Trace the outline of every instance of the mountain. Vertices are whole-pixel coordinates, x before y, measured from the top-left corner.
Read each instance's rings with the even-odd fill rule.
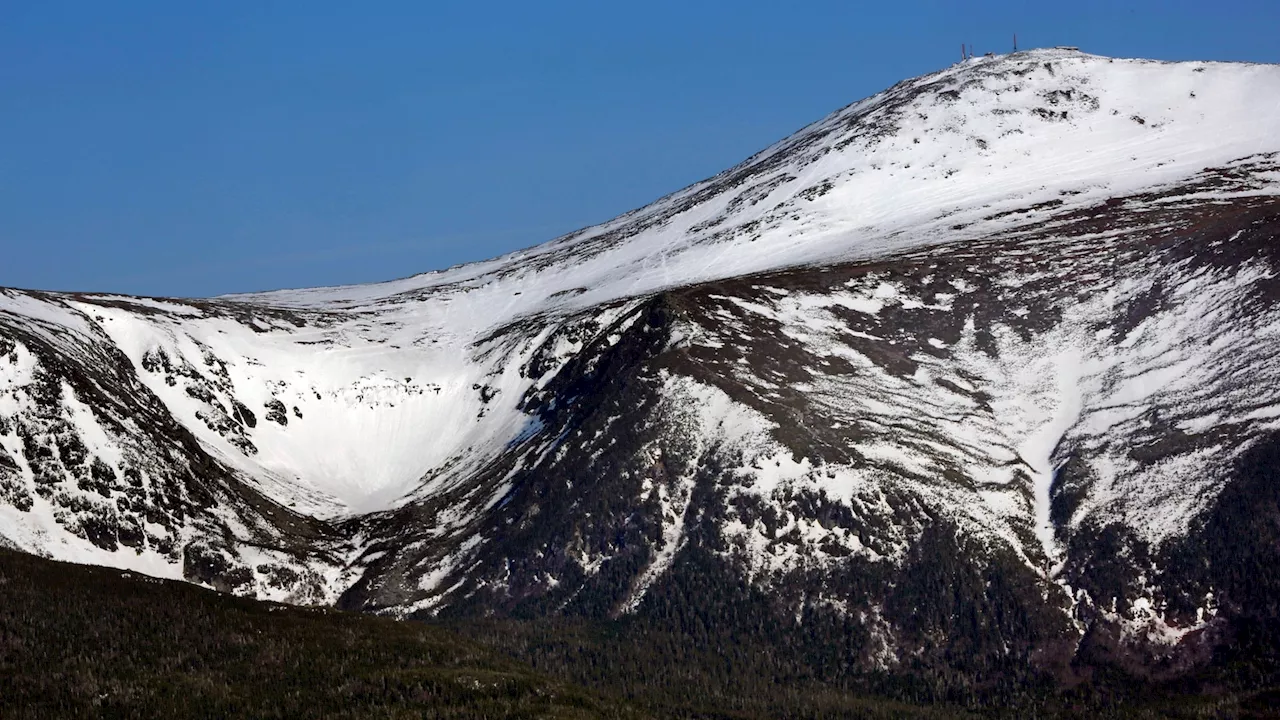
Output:
[[[989,687],[997,676],[1080,682],[1107,668],[1158,681],[1211,667],[1244,637],[1280,637],[1280,450],[1280,66],[1108,59],[1059,48],[969,60],[854,103],[724,172],[609,222],[506,257],[380,284],[191,300],[0,290],[0,543],[52,558],[122,568],[266,599],[411,616],[629,618],[701,637],[759,636],[828,677],[932,677],[934,691]]]

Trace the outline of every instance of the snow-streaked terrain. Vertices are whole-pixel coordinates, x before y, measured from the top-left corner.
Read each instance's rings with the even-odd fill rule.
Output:
[[[641,613],[690,553],[704,552],[775,596],[788,613],[834,612],[865,624],[874,641],[868,667],[891,667],[913,641],[891,609],[894,581],[863,587],[920,561],[920,544],[942,533],[976,567],[1004,567],[1072,623],[1112,622],[1155,644],[1177,644],[1225,601],[1200,581],[1182,583],[1184,610],[1172,610],[1175,583],[1152,557],[1195,533],[1245,455],[1280,430],[1280,283],[1272,236],[1280,200],[1280,66],[1121,60],[1052,49],[970,60],[854,103],[723,173],[614,220],[499,259],[379,284],[185,300],[0,290],[0,542],[60,559],[122,567],[268,598],[424,614],[449,606],[517,607],[535,598],[547,612]],[[1105,589],[1089,570],[1094,536],[1108,528],[1122,536],[1132,571],[1123,590]]]

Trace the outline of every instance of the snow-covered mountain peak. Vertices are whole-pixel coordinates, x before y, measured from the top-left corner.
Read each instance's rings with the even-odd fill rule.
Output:
[[[266,293],[234,299],[299,307],[354,308],[427,298],[453,302],[451,323],[498,326],[517,316],[560,308],[578,308],[674,286],[797,265],[871,257],[1038,223],[1051,215],[1142,190],[1177,184],[1208,170],[1270,157],[1268,168],[1222,193],[1276,193],[1274,154],[1280,151],[1280,66],[1225,63],[1173,63],[1105,58],[1072,50],[1050,49],[971,59],[935,73],[910,80],[840,110],[728,170],[613,220],[498,259],[375,285]],[[464,299],[479,317],[459,317],[457,301]]]
[[[800,265],[866,258],[1030,227],[1114,197],[1186,182],[1214,168],[1235,168],[1213,191],[1224,197],[1280,190],[1275,158],[1280,148],[1280,70],[1277,66],[1116,60],[1067,50],[1042,50],[967,60],[854,103],[733,167],[617,219],[501,258],[381,284],[241,295],[210,302],[8,295],[6,311],[106,335],[132,359],[155,390],[199,436],[251,476],[262,478],[269,494],[320,514],[336,498],[342,511],[378,509],[405,496],[433,473],[482,447],[520,436],[529,420],[516,407],[530,382],[494,331],[530,319],[560,317],[672,287]],[[246,428],[237,423],[237,402],[277,420]]]

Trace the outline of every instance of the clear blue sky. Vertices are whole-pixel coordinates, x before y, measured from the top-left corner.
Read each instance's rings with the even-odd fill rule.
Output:
[[[981,51],[1006,52],[1016,30],[1022,47],[1072,44],[1103,55],[1280,62],[1280,3],[1273,0],[1076,0],[1069,2],[803,2],[558,2],[335,2],[236,2],[0,0],[0,286],[192,296],[262,289],[384,280],[496,255],[614,216],[722,169],[846,103],[957,60],[961,40]]]

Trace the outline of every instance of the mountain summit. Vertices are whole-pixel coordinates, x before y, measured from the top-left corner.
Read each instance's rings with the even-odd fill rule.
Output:
[[[188,300],[0,290],[0,543],[59,559],[127,568],[258,597],[401,614],[475,613],[696,618],[730,627],[801,626],[812,653],[838,652],[848,672],[951,670],[976,676],[1002,669],[1075,677],[1081,663],[1115,662],[1130,671],[1164,677],[1202,664],[1248,622],[1275,623],[1280,583],[1261,570],[1280,560],[1280,278],[1280,66],[1116,60],[1060,49],[968,60],[852,104],[728,170],[617,219],[508,256],[386,283]]]

